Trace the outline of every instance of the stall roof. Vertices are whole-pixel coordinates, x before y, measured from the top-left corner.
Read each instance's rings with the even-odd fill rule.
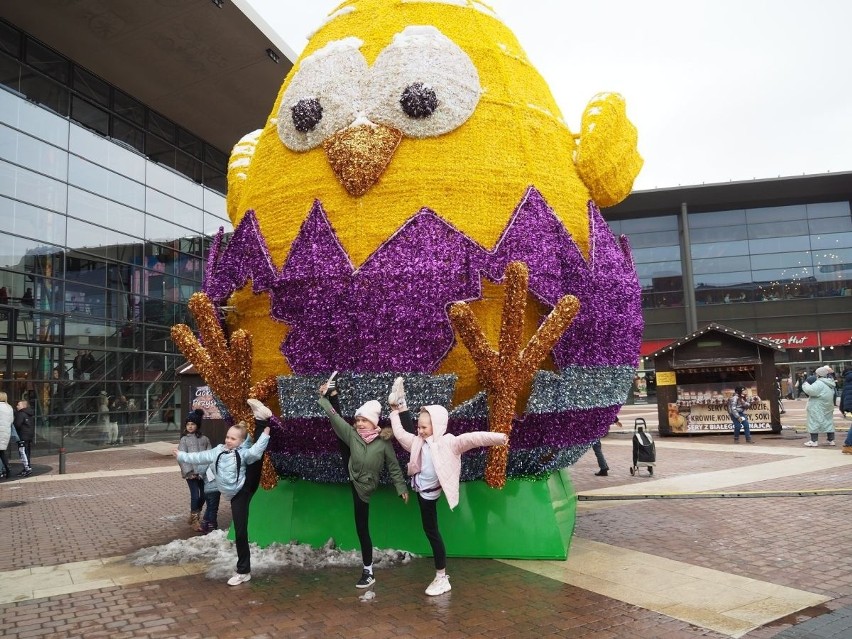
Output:
[[[712,323],[699,330],[675,341],[649,355],[649,357],[656,357],[669,351],[673,351],[680,346],[702,335],[713,331],[732,335],[760,346],[770,348],[782,353],[785,349],[772,340],[766,338],[754,336],[720,324]],[[679,362],[676,368],[681,368],[681,363]],[[715,359],[714,362],[718,363],[721,360]]]

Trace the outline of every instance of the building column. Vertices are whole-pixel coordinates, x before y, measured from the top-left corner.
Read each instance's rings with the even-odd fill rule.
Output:
[[[687,203],[683,202],[681,206],[681,212],[679,220],[679,236],[682,268],[684,307],[687,335],[697,331],[697,315],[694,279],[693,273],[689,232]]]

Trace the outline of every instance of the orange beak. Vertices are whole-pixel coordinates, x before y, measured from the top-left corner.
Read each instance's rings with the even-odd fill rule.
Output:
[[[402,138],[402,133],[396,129],[382,125],[360,124],[340,130],[324,141],[323,146],[331,166],[340,181],[349,194],[357,197],[367,192],[377,181],[388,165]]]

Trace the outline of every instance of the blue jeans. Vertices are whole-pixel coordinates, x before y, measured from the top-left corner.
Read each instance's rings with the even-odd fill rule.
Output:
[[[601,442],[599,439],[592,443],[592,448],[594,453],[596,457],[599,468],[602,471],[609,471],[608,465],[602,452]]]
[[[852,427],[850,427],[845,440],[844,442],[844,446],[852,446]]]
[[[217,518],[221,494],[219,491],[208,491],[204,493],[206,508],[203,518],[203,522],[211,524],[218,528]]]
[[[742,422],[736,420],[733,422],[734,430],[734,438],[736,442],[739,438],[740,432],[741,427],[743,429],[746,441],[751,441],[750,426],[747,418],[743,418]]]
[[[195,478],[193,479],[186,479],[190,493],[190,500],[191,512],[195,513],[200,512],[205,501],[204,490],[204,482],[202,478]]]

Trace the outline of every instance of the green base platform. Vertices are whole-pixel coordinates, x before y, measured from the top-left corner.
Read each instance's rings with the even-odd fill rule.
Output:
[[[463,482],[460,487],[460,503],[454,511],[449,510],[445,497],[441,497],[438,506],[439,525],[449,556],[527,559],[566,559],[575,524],[576,498],[567,471],[561,470],[540,481],[509,480],[503,490],[490,489],[483,481]],[[355,549],[359,547],[354,527],[351,489],[348,484],[320,484],[303,481],[280,480],[278,486],[269,492],[259,488],[250,505],[249,539],[263,548],[275,542],[284,543],[296,542],[322,547],[332,537],[340,549]],[[370,529],[374,547],[405,550],[420,555],[431,555],[431,550],[423,532],[415,493],[411,493],[407,506],[389,487],[382,487],[373,496],[370,503]]]

